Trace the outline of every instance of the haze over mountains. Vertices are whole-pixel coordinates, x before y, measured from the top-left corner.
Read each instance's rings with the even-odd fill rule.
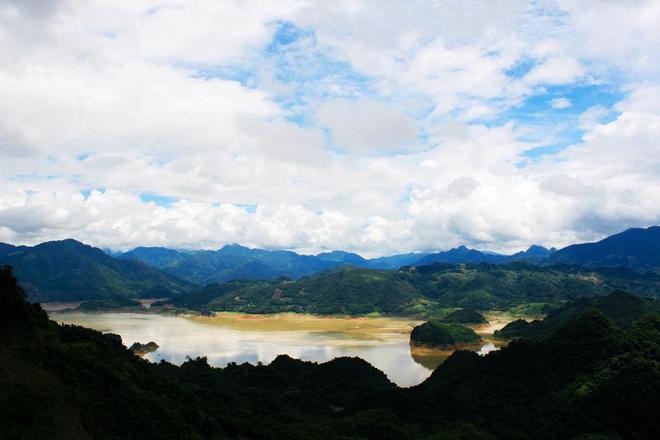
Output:
[[[227,245],[218,250],[183,251],[159,247],[139,247],[123,254],[109,255],[99,249],[71,240],[47,242],[33,247],[0,243],[0,264],[14,265],[16,274],[34,301],[50,301],[81,300],[117,294],[133,297],[170,297],[212,283],[222,283],[233,280],[272,280],[283,277],[296,279],[339,267],[348,266],[373,270],[393,270],[405,266],[417,266],[438,263],[455,264],[478,263],[501,264],[523,262],[541,265],[567,264],[590,268],[605,267],[622,267],[640,272],[652,271],[660,274],[660,227],[630,229],[595,243],[572,245],[557,251],[539,246],[532,246],[527,250],[509,256],[460,247],[437,253],[413,253],[368,259],[354,253],[335,251],[313,255],[301,255],[291,251],[252,249],[235,244]]]

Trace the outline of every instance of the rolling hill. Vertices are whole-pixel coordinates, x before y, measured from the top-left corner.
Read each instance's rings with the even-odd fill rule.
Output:
[[[299,312],[303,313],[359,315],[373,313],[413,316],[434,316],[446,307],[460,307],[474,309],[505,309],[522,304],[557,304],[580,297],[605,295],[617,289],[624,289],[642,296],[655,297],[660,295],[660,275],[642,274],[624,269],[583,269],[569,266],[541,267],[526,263],[511,263],[507,265],[452,265],[439,263],[425,266],[407,267],[394,271],[364,269],[351,267],[338,268],[297,280],[251,281],[207,285],[204,289],[190,292],[168,302],[169,306],[207,311],[230,311],[256,313]]]

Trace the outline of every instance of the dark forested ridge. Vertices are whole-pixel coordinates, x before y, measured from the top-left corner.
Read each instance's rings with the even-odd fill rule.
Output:
[[[183,281],[139,261],[125,261],[110,257],[101,250],[73,240],[62,240],[43,243],[32,247],[4,245],[0,250],[0,264],[13,266],[15,275],[28,293],[31,300],[38,301],[64,301],[94,299],[116,295],[131,297],[158,297],[175,296],[194,287],[190,283]]]
[[[433,316],[441,309],[451,307],[486,310],[503,309],[528,303],[557,305],[575,298],[609,294],[618,288],[649,297],[660,296],[660,276],[652,273],[641,274],[625,269],[585,269],[569,266],[542,267],[526,263],[511,263],[507,265],[452,265],[439,263],[425,266],[407,267],[394,271],[347,268],[339,268],[297,280],[259,281],[248,281],[209,285],[203,289],[187,293],[166,303],[173,307],[207,311],[231,311],[253,313],[295,312],[321,314],[344,314],[355,315],[373,313],[413,316]]]
[[[0,273],[0,439],[173,438],[292,439],[561,439],[653,439],[660,430],[660,318],[655,314],[619,328],[593,310],[570,321],[541,341],[514,340],[508,347],[483,357],[470,352],[457,351],[421,385],[405,390],[390,383],[383,373],[358,358],[340,358],[320,365],[280,356],[268,366],[232,365],[222,369],[209,367],[204,358],[186,361],[180,368],[164,362],[155,365],[139,358],[122,345],[118,337],[75,326],[60,326],[49,320],[39,306],[29,304],[7,268]]]

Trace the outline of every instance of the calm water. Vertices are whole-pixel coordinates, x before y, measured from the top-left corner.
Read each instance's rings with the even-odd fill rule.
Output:
[[[156,363],[162,359],[177,364],[184,363],[187,357],[206,356],[211,365],[224,366],[231,362],[270,363],[278,354],[287,354],[292,357],[309,361],[325,362],[339,356],[356,356],[364,359],[385,373],[394,382],[401,386],[410,386],[422,382],[451,352],[435,350],[418,350],[411,352],[409,345],[409,333],[419,321],[384,318],[324,318],[300,315],[269,315],[263,316],[232,314],[221,314],[215,317],[191,317],[128,313],[104,313],[100,314],[66,313],[51,311],[51,317],[57,321],[81,325],[104,332],[111,332],[121,335],[125,345],[129,346],[133,343],[155,341],[161,348],[144,357]]]

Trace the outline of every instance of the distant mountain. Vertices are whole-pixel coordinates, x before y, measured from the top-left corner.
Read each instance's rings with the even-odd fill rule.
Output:
[[[205,250],[185,252],[156,247],[141,247],[117,256],[121,259],[136,259],[160,269],[172,275],[200,285],[225,282],[238,279],[276,279],[282,277],[295,278],[316,273],[329,268],[344,264],[343,257],[352,261],[362,258],[357,255],[337,252],[325,254],[323,258],[298,254],[290,251],[276,250],[251,249],[237,244],[229,244],[216,251]]]
[[[161,269],[174,265],[188,257],[185,253],[172,249],[161,247],[138,247],[125,253],[110,254],[113,256],[123,259],[134,259],[139,260],[151,266]]]
[[[552,264],[562,263],[590,267],[623,267],[639,271],[653,271],[660,274],[660,226],[654,226],[647,228],[635,228],[616,234],[594,243],[577,244],[566,247],[549,256],[547,263]]]
[[[415,265],[423,258],[427,256],[427,253],[410,253],[379,257],[370,259],[366,259],[359,255],[354,253],[347,252],[336,250],[338,251],[327,252],[316,255],[317,258],[324,261],[330,261],[342,265],[349,265],[361,268],[380,269],[398,269],[404,266]]]
[[[494,264],[506,262],[506,257],[502,255],[490,253],[486,253],[475,249],[470,249],[465,246],[460,246],[449,250],[430,254],[419,260],[415,265],[424,265],[436,263],[461,264],[464,263],[492,263]]]
[[[374,269],[398,269],[404,266],[409,266],[416,265],[422,259],[426,257],[429,253],[407,253],[397,255],[380,257],[371,259],[369,259],[366,267]]]
[[[367,259],[355,253],[338,250],[321,253],[315,256],[300,255],[292,251],[252,249],[235,244],[227,245],[216,251],[181,251],[164,248],[138,248],[117,256],[122,259],[137,259],[175,276],[197,284],[220,283],[237,279],[275,279],[281,277],[295,279],[339,266],[352,266],[361,268],[395,270],[405,266],[419,266],[438,263],[457,264],[507,264],[513,262],[523,262],[545,265],[564,264],[590,267],[624,267],[639,271],[654,271],[660,274],[660,227],[656,226],[646,229],[631,229],[607,238],[599,242],[573,245],[557,251],[554,247],[550,249],[537,245],[532,245],[527,250],[508,255],[474,249],[463,246],[435,253],[412,253]]]
[[[554,248],[549,249],[542,246],[536,245],[532,245],[525,251],[521,251],[509,256],[510,261],[524,261],[532,263],[540,263],[545,261],[552,253],[556,252],[556,249]]]
[[[366,267],[369,261],[357,254],[343,251],[336,250],[336,251],[321,253],[315,256],[320,260],[332,262],[342,264],[347,264],[352,265],[358,267]]]
[[[459,264],[474,263],[504,264],[516,261],[523,261],[533,263],[540,263],[553,253],[555,249],[549,249],[537,245],[533,245],[525,251],[518,252],[512,255],[507,255],[491,252],[482,251],[461,246],[445,251],[429,254],[417,261],[415,265],[421,265],[437,263]]]
[[[120,260],[110,257],[100,249],[89,246],[74,240],[67,240],[46,242],[32,247],[24,246],[0,245],[0,264],[13,266],[15,274],[33,301],[69,301],[95,299],[115,295],[130,297],[146,297],[154,295],[161,296],[165,294],[172,296],[191,289],[193,285],[165,273],[142,262],[134,260]]]
[[[293,251],[253,249],[236,244],[229,244],[216,251],[205,250],[195,251],[182,251],[159,247],[140,247],[116,256],[121,259],[136,259],[175,276],[197,284],[221,283],[237,279],[256,280],[276,279],[282,277],[295,279],[339,266],[351,266],[375,269],[397,269],[403,266],[414,264],[427,254],[414,253],[367,259],[357,254],[338,250],[321,253],[315,256],[298,254]]]

